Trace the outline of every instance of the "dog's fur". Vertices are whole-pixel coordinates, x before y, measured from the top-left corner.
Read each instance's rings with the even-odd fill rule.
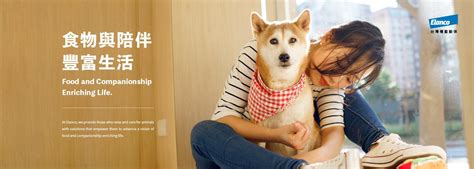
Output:
[[[308,35],[310,31],[310,14],[309,10],[304,10],[294,21],[274,22],[268,22],[264,20],[256,13],[251,13],[251,20],[254,35],[257,41],[257,48],[258,52],[256,60],[256,65],[258,70],[265,85],[274,90],[280,90],[285,89],[298,82],[301,76],[305,71],[309,62],[308,53],[310,44]],[[308,144],[301,150],[297,150],[279,143],[266,143],[265,147],[272,151],[286,156],[290,156],[314,149],[320,145],[320,134],[319,127],[317,126],[313,117],[314,109],[312,93],[308,77],[305,82],[303,90],[298,96],[286,109],[274,116],[270,117],[258,124],[270,128],[276,128],[299,121],[306,124],[309,128],[310,135],[308,140]],[[289,61],[284,63],[280,61],[279,56],[283,53],[289,54]],[[269,42],[273,38],[278,39],[278,44],[274,45]],[[292,44],[289,43],[290,38],[296,38],[296,42]]]

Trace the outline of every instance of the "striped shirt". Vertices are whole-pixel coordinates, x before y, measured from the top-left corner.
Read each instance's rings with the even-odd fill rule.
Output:
[[[257,53],[255,40],[254,40],[247,43],[241,52],[229,75],[224,87],[224,91],[221,97],[218,101],[214,112],[211,119],[216,120],[225,116],[232,115],[246,120],[250,120],[250,115],[247,106],[248,95],[250,88],[251,79],[253,74],[256,69],[256,57]],[[331,88],[320,87],[310,84],[313,91],[313,98],[317,105],[320,119],[320,126],[321,130],[331,127],[338,126],[344,126],[343,120],[344,90]]]

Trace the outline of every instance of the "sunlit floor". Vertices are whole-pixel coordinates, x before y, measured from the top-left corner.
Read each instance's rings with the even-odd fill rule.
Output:
[[[448,145],[447,149],[448,161],[448,168],[451,169],[468,169],[469,167],[468,163],[467,154],[464,141],[451,141],[446,145]]]
[[[448,169],[467,169],[469,168],[468,161],[466,157],[459,157],[457,158],[448,158]]]

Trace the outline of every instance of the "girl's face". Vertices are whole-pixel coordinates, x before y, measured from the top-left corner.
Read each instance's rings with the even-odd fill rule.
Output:
[[[373,66],[364,71],[355,74],[349,75],[326,75],[322,74],[317,70],[326,70],[331,68],[335,66],[334,62],[339,60],[352,52],[355,49],[351,48],[345,47],[330,43],[316,43],[311,45],[309,55],[310,59],[309,74],[313,84],[324,87],[339,88],[343,88],[348,87],[356,83],[361,79],[363,79],[369,75],[373,70]],[[363,66],[364,62],[357,62],[349,67],[349,69],[358,67],[359,66]]]

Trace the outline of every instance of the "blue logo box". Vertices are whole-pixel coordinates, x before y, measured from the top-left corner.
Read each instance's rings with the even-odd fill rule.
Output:
[[[442,27],[453,25],[457,25],[458,23],[458,15],[457,14],[453,15],[445,16],[434,18],[429,19],[429,23],[430,29],[432,29]]]

